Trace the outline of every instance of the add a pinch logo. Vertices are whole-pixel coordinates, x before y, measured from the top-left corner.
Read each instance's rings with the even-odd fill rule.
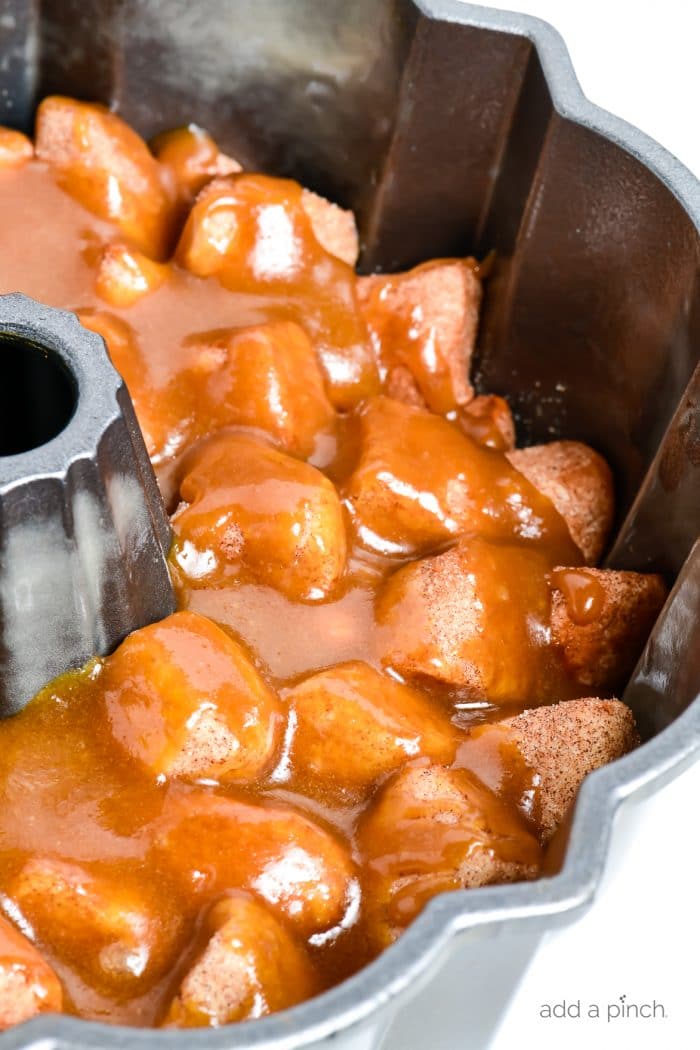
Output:
[[[600,1001],[570,1000],[564,999],[558,1002],[542,1003],[539,1008],[539,1017],[544,1020],[602,1020],[608,1023],[627,1020],[643,1020],[666,1019],[668,1015],[664,1004],[656,1000],[635,1002],[624,994],[609,1002]]]

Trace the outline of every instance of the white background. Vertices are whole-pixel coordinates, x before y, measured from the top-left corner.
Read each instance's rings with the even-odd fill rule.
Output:
[[[580,0],[527,0],[506,2],[492,1],[491,7],[525,12],[550,22],[564,38],[583,91],[591,100],[641,128],[672,152],[699,176],[700,172],[700,123],[698,111],[700,100],[700,3],[696,0]]]
[[[593,910],[575,926],[549,936],[520,987],[493,1046],[493,1050],[645,1050],[696,1050],[700,1047],[700,967],[698,963],[700,921],[700,764],[640,807],[639,822],[630,840],[620,845],[607,882]],[[590,99],[645,130],[700,175],[700,3],[696,0],[660,0],[653,4],[638,0],[526,0],[490,5],[529,13],[550,21],[564,37],[584,92]],[[668,1014],[667,1020],[627,1021],[540,1020],[540,1004],[564,1000],[607,1003],[624,994],[628,1001],[662,1001]]]

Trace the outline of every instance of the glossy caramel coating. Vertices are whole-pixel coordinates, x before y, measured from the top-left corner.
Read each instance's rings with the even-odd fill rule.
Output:
[[[214,276],[231,291],[270,295],[278,299],[278,316],[301,323],[312,338],[324,371],[329,396],[335,406],[346,410],[378,390],[379,382],[376,365],[355,297],[355,277],[350,267],[325,249],[317,238],[302,199],[302,188],[294,182],[257,175],[241,174],[213,180],[203,188],[190,212],[177,247],[176,259],[183,267],[200,277]]]
[[[500,452],[507,452],[514,449],[516,440],[515,425],[510,407],[505,399],[496,395],[479,395],[460,408],[455,415],[455,422],[466,435],[482,445]],[[537,488],[536,480],[531,479]]]
[[[43,1013],[57,1013],[62,1011],[62,989],[57,976],[36,948],[6,919],[0,916],[0,1031]]]
[[[152,150],[114,114],[86,103],[51,98],[40,109],[36,148],[16,133],[0,133],[1,292],[20,290],[50,305],[77,310],[83,323],[101,335],[128,388],[174,527],[172,566],[181,612],[130,636],[114,654],[49,684],[27,709],[0,725],[0,892],[7,912],[35,942],[27,957],[38,982],[28,995],[28,970],[0,968],[0,1021],[13,988],[26,1013],[60,1006],[60,977],[64,1010],[81,1017],[131,1025],[217,1025],[286,1007],[349,976],[392,940],[438,891],[537,875],[541,847],[565,815],[585,774],[636,744],[632,715],[617,701],[568,699],[622,685],[664,595],[659,579],[587,569],[606,544],[613,506],[609,470],[595,452],[573,441],[515,451],[513,416],[502,397],[473,394],[469,374],[484,269],[468,260],[436,260],[403,274],[357,278],[358,234],[353,215],[292,181],[240,171],[204,131],[191,125],[157,138]],[[38,966],[33,947],[46,954],[48,971]]]
[[[98,296],[110,306],[120,308],[131,306],[143,296],[155,291],[168,279],[168,269],[166,265],[153,261],[139,251],[122,244],[110,244],[105,247],[101,255],[95,283],[95,290]]]
[[[113,358],[125,379],[166,499],[170,501],[178,459],[193,441],[221,426],[244,424],[267,430],[284,449],[325,464],[334,456],[336,420],[333,401],[344,409],[379,389],[378,373],[355,298],[355,276],[349,266],[322,248],[306,211],[302,187],[288,181],[247,176],[249,193],[237,202],[243,217],[242,256],[209,278],[197,276],[173,261],[158,266],[141,244],[125,236],[117,221],[89,212],[80,197],[64,191],[60,169],[32,159],[19,171],[6,171],[0,200],[0,220],[15,248],[0,261],[0,291],[21,290],[48,304],[78,310],[85,323],[117,329],[128,332],[129,352],[111,347]],[[282,260],[291,249],[295,263],[284,277],[268,273],[263,264]],[[124,164],[138,167],[145,145],[137,138],[130,148],[122,143]],[[31,201],[36,223],[31,239],[21,234],[26,212],[25,198]],[[54,265],[57,240],[61,247],[61,266]],[[215,179],[203,191],[210,194],[221,179]]]
[[[150,257],[160,259],[167,253],[173,234],[173,194],[162,169],[138,135],[121,119],[102,106],[58,96],[52,96],[43,100],[36,113],[36,155],[52,168],[63,188],[99,217],[116,223],[132,244]]]
[[[240,645],[209,620],[190,612],[177,612],[162,621],[132,633],[105,662],[101,673],[101,685],[108,721],[116,741],[156,779],[162,781],[171,777],[237,783],[253,781],[266,771],[274,759],[280,739],[282,712],[278,699],[263,680]]]
[[[419,762],[395,775],[381,792],[361,824],[358,840],[367,872],[373,934],[382,946],[390,943],[438,892],[536,877],[540,862],[540,848],[528,826],[468,771]]]
[[[127,385],[149,455],[155,465],[181,450],[194,438],[196,430],[196,391],[186,371],[166,380],[165,388],[159,387],[147,365],[137,333],[132,326],[115,312],[102,309],[87,308],[78,311],[78,317],[84,326],[103,337],[112,361]]]
[[[666,590],[661,577],[575,567],[550,571],[546,554],[517,545],[493,544],[481,538],[465,539],[445,553],[408,564],[389,578],[377,597],[377,651],[383,664],[410,679],[430,678],[462,688],[470,698],[498,704],[536,702],[573,697],[587,687],[612,694],[632,671],[646,638],[665,600]]]
[[[294,600],[318,601],[332,592],[344,570],[346,555],[345,525],[340,501],[332,484],[321,472],[254,439],[224,432],[198,447],[189,459],[180,487],[181,505],[173,520],[175,538],[174,561],[190,586],[222,584],[241,576],[279,589]]]
[[[193,787],[176,778],[162,785],[115,743],[106,714],[99,663],[84,672],[67,676],[42,693],[27,710],[3,724],[0,757],[0,839],[13,848],[0,851],[0,886],[13,915],[31,915],[39,946],[66,986],[66,1010],[84,1017],[134,1025],[157,1024],[164,1018],[188,953],[195,946],[202,910],[229,892],[248,891],[264,902],[302,938],[329,937],[323,957],[332,963],[335,924],[356,925],[360,892],[344,825],[323,828],[301,795],[291,807],[280,792],[266,797],[264,774],[252,789],[215,788],[209,781]],[[124,976],[122,964],[132,969]]]
[[[515,703],[558,695],[564,674],[553,660],[549,639],[550,599],[547,558],[538,551],[515,545],[496,545],[478,537],[464,540],[444,554],[410,563],[390,577],[377,598],[378,648],[383,665],[410,679],[426,677],[461,687],[472,700],[487,700],[492,703]]]
[[[157,136],[151,143],[151,150],[160,163],[171,171],[176,181],[179,193],[184,203],[189,204],[208,181],[219,175],[227,175],[243,170],[237,160],[221,152],[217,144],[207,131],[195,124],[191,123],[186,126],[169,130]]]
[[[216,1027],[238,1021],[254,1019],[293,1005],[311,996],[319,983],[306,952],[279,920],[258,902],[243,896],[228,896],[216,903],[208,912],[203,928],[204,946],[184,977],[164,1022],[165,1027]]]
[[[360,412],[360,459],[345,488],[358,536],[369,547],[410,556],[427,551],[463,534],[479,535],[504,541],[517,540],[564,553],[573,563],[578,553],[565,523],[549,501],[500,453],[477,444],[448,422],[429,412],[382,397],[370,401]]]
[[[10,128],[0,126],[0,172],[22,168],[34,156],[34,148],[30,139],[20,132]]]
[[[399,402],[419,408],[425,408],[425,402],[409,369],[402,365],[396,365],[386,375],[383,385],[383,391],[387,397]]]
[[[579,691],[586,689],[612,693],[622,688],[634,669],[645,641],[669,593],[660,575],[586,568],[585,570],[559,569],[553,574],[552,635],[553,644],[559,648],[569,675],[578,683]]]
[[[395,397],[399,390],[394,373],[398,368],[403,394],[401,398],[411,404],[422,404],[438,414],[448,413],[472,400],[473,392],[469,379],[471,355],[474,349],[481,297],[481,286],[473,259],[461,260],[436,260],[421,265],[405,273],[362,277],[358,282],[358,292],[378,358],[382,364],[389,390]],[[408,376],[414,383],[413,389],[407,380]]]
[[[293,322],[280,321],[241,329],[223,329],[193,334],[186,343],[193,354],[191,381],[197,392],[196,429],[203,435],[231,425],[252,427],[269,435],[280,448],[302,458],[311,456],[320,443],[334,434],[336,413],[325,391],[323,374],[309,336],[301,326]]]
[[[148,889],[133,880],[129,882],[90,872],[84,867],[49,858],[34,857],[27,862],[10,885],[9,894],[23,918],[30,926],[39,943],[55,959],[90,977],[96,989],[119,998],[145,989],[176,960],[183,925],[176,903],[152,886]]]
[[[343,798],[362,797],[375,782],[416,756],[427,756],[438,762],[451,762],[456,748],[457,735],[449,723],[446,712],[441,712],[420,693],[375,670],[367,664],[358,661],[336,666],[305,679],[285,695],[293,728],[289,757],[297,778],[312,791],[318,784],[330,795],[336,792]]]
[[[614,512],[614,495],[612,474],[605,460],[591,448],[579,442],[558,441],[509,452],[508,459],[535,487],[549,499],[567,523],[571,535],[588,564],[595,564],[602,555],[611,530]]]
[[[252,803],[243,798],[225,797],[202,791],[180,798],[166,810],[157,840],[157,849],[162,861],[180,880],[183,890],[205,901],[213,899],[232,888],[243,889],[253,893],[267,903],[271,910],[305,936],[330,929],[341,921],[352,902],[355,873],[348,851],[336,838],[313,821],[287,807]]]
[[[191,333],[182,343],[186,364],[161,386],[149,365],[136,331],[113,310],[80,309],[80,321],[105,339],[111,358],[127,384],[151,458],[157,464],[186,449],[197,439],[229,426],[243,426],[268,435],[282,449],[300,457],[309,456],[326,441],[334,441],[337,416],[325,392],[323,375],[305,330],[292,322],[273,322],[265,325]],[[112,301],[119,307],[123,294],[130,295],[128,283],[120,286]],[[160,285],[160,274],[153,279]]]

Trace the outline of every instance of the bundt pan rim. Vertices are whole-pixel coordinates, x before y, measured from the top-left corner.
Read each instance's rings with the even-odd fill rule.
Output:
[[[47,306],[19,291],[0,295],[0,336],[8,335],[55,353],[69,373],[76,391],[76,404],[66,424],[48,441],[26,451],[0,457],[0,496],[4,496],[15,487],[35,478],[65,477],[75,460],[94,455],[104,430],[119,418],[122,412],[119,400],[125,384],[111,363],[103,339],[80,324],[77,315],[71,311]],[[81,354],[72,352],[76,339],[84,346],[91,342],[94,349],[87,370],[83,365]],[[42,332],[42,338],[37,340],[36,331]],[[100,427],[94,425],[99,417]]]
[[[111,1026],[60,1015],[42,1015],[0,1035],[0,1046],[9,1050],[148,1050],[187,1047],[204,1050],[294,1050],[301,1047],[340,1045],[343,1036],[360,1035],[363,1028],[391,1001],[394,1008],[428,983],[452,940],[461,932],[514,929],[544,930],[573,921],[591,904],[604,872],[614,819],[623,800],[655,791],[690,765],[700,753],[700,697],[696,699],[666,728],[634,752],[590,775],[581,787],[575,808],[563,866],[558,873],[532,882],[445,893],[432,900],[399,940],[369,965],[339,985],[306,1002],[266,1018],[212,1030],[169,1031]],[[532,17],[449,0],[413,0],[425,17],[516,35],[531,41],[540,60],[555,111],[564,118],[603,136],[640,160],[676,197],[700,233],[700,182],[675,157],[641,131],[590,102],[580,89],[563,39],[549,24]],[[681,573],[659,624],[673,607],[674,598],[686,583]],[[700,543],[696,545],[685,566],[700,561]]]
[[[0,718],[17,713],[54,677],[114,648],[130,632],[172,612],[176,603],[166,560],[171,538],[169,524],[125,384],[113,365],[102,337],[81,325],[75,313],[46,305],[19,292],[0,295],[0,361],[6,364],[5,379],[12,402],[2,408],[7,411],[0,462],[0,517],[2,521],[2,610]]]

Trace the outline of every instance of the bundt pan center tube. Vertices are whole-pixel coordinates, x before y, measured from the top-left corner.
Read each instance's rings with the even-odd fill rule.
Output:
[[[700,547],[692,546],[700,530],[697,361],[700,348],[700,185],[679,163],[644,135],[584,100],[558,34],[537,20],[446,0],[341,1],[213,0],[205,9],[177,0],[106,4],[101,0],[48,0],[33,6],[17,0],[3,26],[0,119],[29,131],[38,98],[55,91],[108,103],[147,136],[195,116],[244,167],[291,176],[357,211],[365,271],[398,269],[441,255],[496,252],[479,340],[475,385],[506,396],[517,414],[521,437],[534,442],[560,437],[586,441],[604,454],[615,470],[620,518],[608,565],[664,573],[675,586],[625,694],[645,741],[642,747],[586,779],[551,875],[534,882],[454,892],[434,898],[398,941],[358,974],[314,999],[276,1015],[216,1030],[138,1031],[45,1014],[0,1036],[0,1047],[67,1050],[187,1048],[392,1050],[430,1016],[430,1048],[483,1050],[544,931],[579,917],[592,902],[606,863],[614,819],[623,801],[655,789],[696,759],[700,750]],[[167,613],[171,599],[162,572],[168,530],[128,399],[96,342],[70,317],[17,300],[3,302],[3,336],[54,349],[89,337],[109,372],[83,375],[79,361],[65,357],[74,384],[89,391],[62,430],[39,447],[2,458],[2,543],[12,542],[11,521],[20,523],[16,552],[3,551],[3,570],[38,559],[60,587],[72,662],[111,648],[128,629]],[[136,566],[123,559],[135,521],[148,537]],[[62,379],[52,426],[71,413],[71,383]],[[21,638],[18,655],[49,649],[45,637]],[[104,535],[109,573],[95,572],[97,535]],[[38,335],[38,323],[60,331],[55,344]],[[57,670],[47,663],[35,679],[40,685]],[[34,477],[45,487],[32,503],[30,492]]]
[[[0,716],[17,712],[51,679],[99,654],[110,652],[130,631],[166,616],[175,606],[166,560],[170,539],[169,526],[126,387],[109,360],[102,338],[82,327],[74,314],[49,308],[21,295],[0,295],[0,363],[3,370],[0,445]]]

